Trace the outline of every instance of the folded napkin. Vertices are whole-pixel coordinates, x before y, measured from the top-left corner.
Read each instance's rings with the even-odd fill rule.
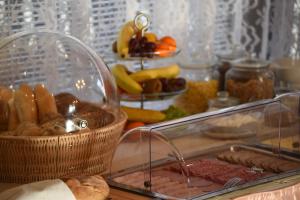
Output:
[[[55,180],[49,180],[31,183],[12,188],[1,193],[0,194],[0,199],[3,200],[76,200],[76,199],[71,191],[68,187],[63,181],[57,179]]]

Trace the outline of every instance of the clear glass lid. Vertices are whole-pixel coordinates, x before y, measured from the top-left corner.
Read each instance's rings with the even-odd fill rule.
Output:
[[[119,111],[119,104],[116,87],[108,68],[100,57],[92,50],[77,39],[73,37],[54,32],[43,30],[33,32],[23,32],[8,37],[0,41],[0,82],[1,88],[0,92],[1,108],[5,111],[1,118],[4,125],[2,129],[8,135],[57,135],[93,129],[101,127],[111,123]],[[24,131],[20,131],[20,126],[23,130],[34,127],[37,133],[24,133]],[[49,127],[54,131],[48,131]]]
[[[258,163],[254,163],[261,154],[263,158],[271,156],[270,160],[275,159],[276,155],[280,150],[280,117],[282,113],[282,102],[278,99],[273,100],[265,100],[210,112],[191,116],[181,119],[135,129],[123,135],[114,154],[111,166],[111,183],[116,186],[160,197],[167,197],[173,199],[192,199],[200,196],[207,197],[214,192],[224,193],[234,178],[239,177],[242,181],[237,184],[241,186],[245,183],[253,183],[257,180],[269,177],[277,173],[273,168],[266,167]],[[288,163],[295,168],[300,167],[300,163]],[[244,162],[243,158],[247,158],[249,163]],[[268,153],[263,152],[263,149],[268,149]]]

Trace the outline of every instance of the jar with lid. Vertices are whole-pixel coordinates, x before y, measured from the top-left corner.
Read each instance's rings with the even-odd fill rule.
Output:
[[[204,112],[208,109],[208,100],[216,97],[218,89],[218,73],[214,69],[215,63],[206,63],[204,64],[199,62],[198,64],[180,64],[181,68],[181,76],[185,78],[187,82],[187,91],[183,94],[177,97],[175,101],[175,105],[182,109],[189,114],[193,114],[197,113]]]
[[[217,54],[218,62],[216,69],[217,70],[219,74],[218,85],[218,90],[220,91],[224,91],[225,89],[225,77],[227,72],[231,67],[231,62],[235,62],[234,61],[239,59],[246,58],[247,54],[246,52],[237,46],[233,46],[230,50],[229,52],[221,54]]]
[[[210,99],[208,103],[209,105],[209,107],[208,111],[212,111],[224,108],[235,106],[239,104],[239,99],[234,97],[230,97],[228,92],[226,91],[220,91],[217,93],[217,97],[213,99]]]
[[[274,75],[272,71],[269,67],[270,62],[263,60],[249,58],[233,61],[232,64],[232,68],[227,72],[226,77],[226,90],[228,91],[229,95],[234,97],[239,98],[240,102],[243,103],[255,101],[257,100],[273,98],[274,96]]]
[[[285,93],[298,91],[300,88],[300,81],[299,77],[300,69],[300,57],[296,57],[290,56],[292,57],[284,57],[274,60],[274,62],[271,67],[275,74],[276,79],[275,84],[275,89],[276,95],[280,95]]]

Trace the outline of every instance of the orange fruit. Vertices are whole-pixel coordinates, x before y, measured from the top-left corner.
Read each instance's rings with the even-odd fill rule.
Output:
[[[170,45],[165,43],[161,43],[157,44],[155,51],[155,54],[159,55],[161,57],[167,57],[171,55],[176,49],[176,47]]]
[[[160,42],[163,43],[168,44],[168,45],[176,48],[176,40],[173,38],[169,36],[166,36],[162,38],[161,37]]]
[[[125,130],[130,130],[135,128],[140,127],[145,125],[145,123],[141,122],[128,122],[125,128]]]
[[[131,130],[132,129],[146,125],[142,122],[127,122],[126,127],[125,125],[124,133]],[[140,134],[137,132],[135,132],[130,135],[128,135],[127,139],[130,141],[135,141],[139,139],[140,138]]]

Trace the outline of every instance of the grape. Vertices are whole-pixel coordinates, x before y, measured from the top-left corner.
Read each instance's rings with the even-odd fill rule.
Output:
[[[153,42],[148,42],[148,46],[151,47],[152,50],[154,51],[156,48],[156,44]]]
[[[131,47],[135,46],[136,40],[135,38],[131,38],[129,41],[129,47]]]
[[[153,56],[153,52],[155,51],[156,45],[156,44],[152,42],[148,42],[148,39],[145,37],[141,37],[141,34],[140,36],[139,33],[134,38],[130,39],[129,44],[129,53],[133,56],[137,56],[148,57],[152,58]]]
[[[142,37],[140,41],[140,44],[146,44],[148,41],[146,37]]]

